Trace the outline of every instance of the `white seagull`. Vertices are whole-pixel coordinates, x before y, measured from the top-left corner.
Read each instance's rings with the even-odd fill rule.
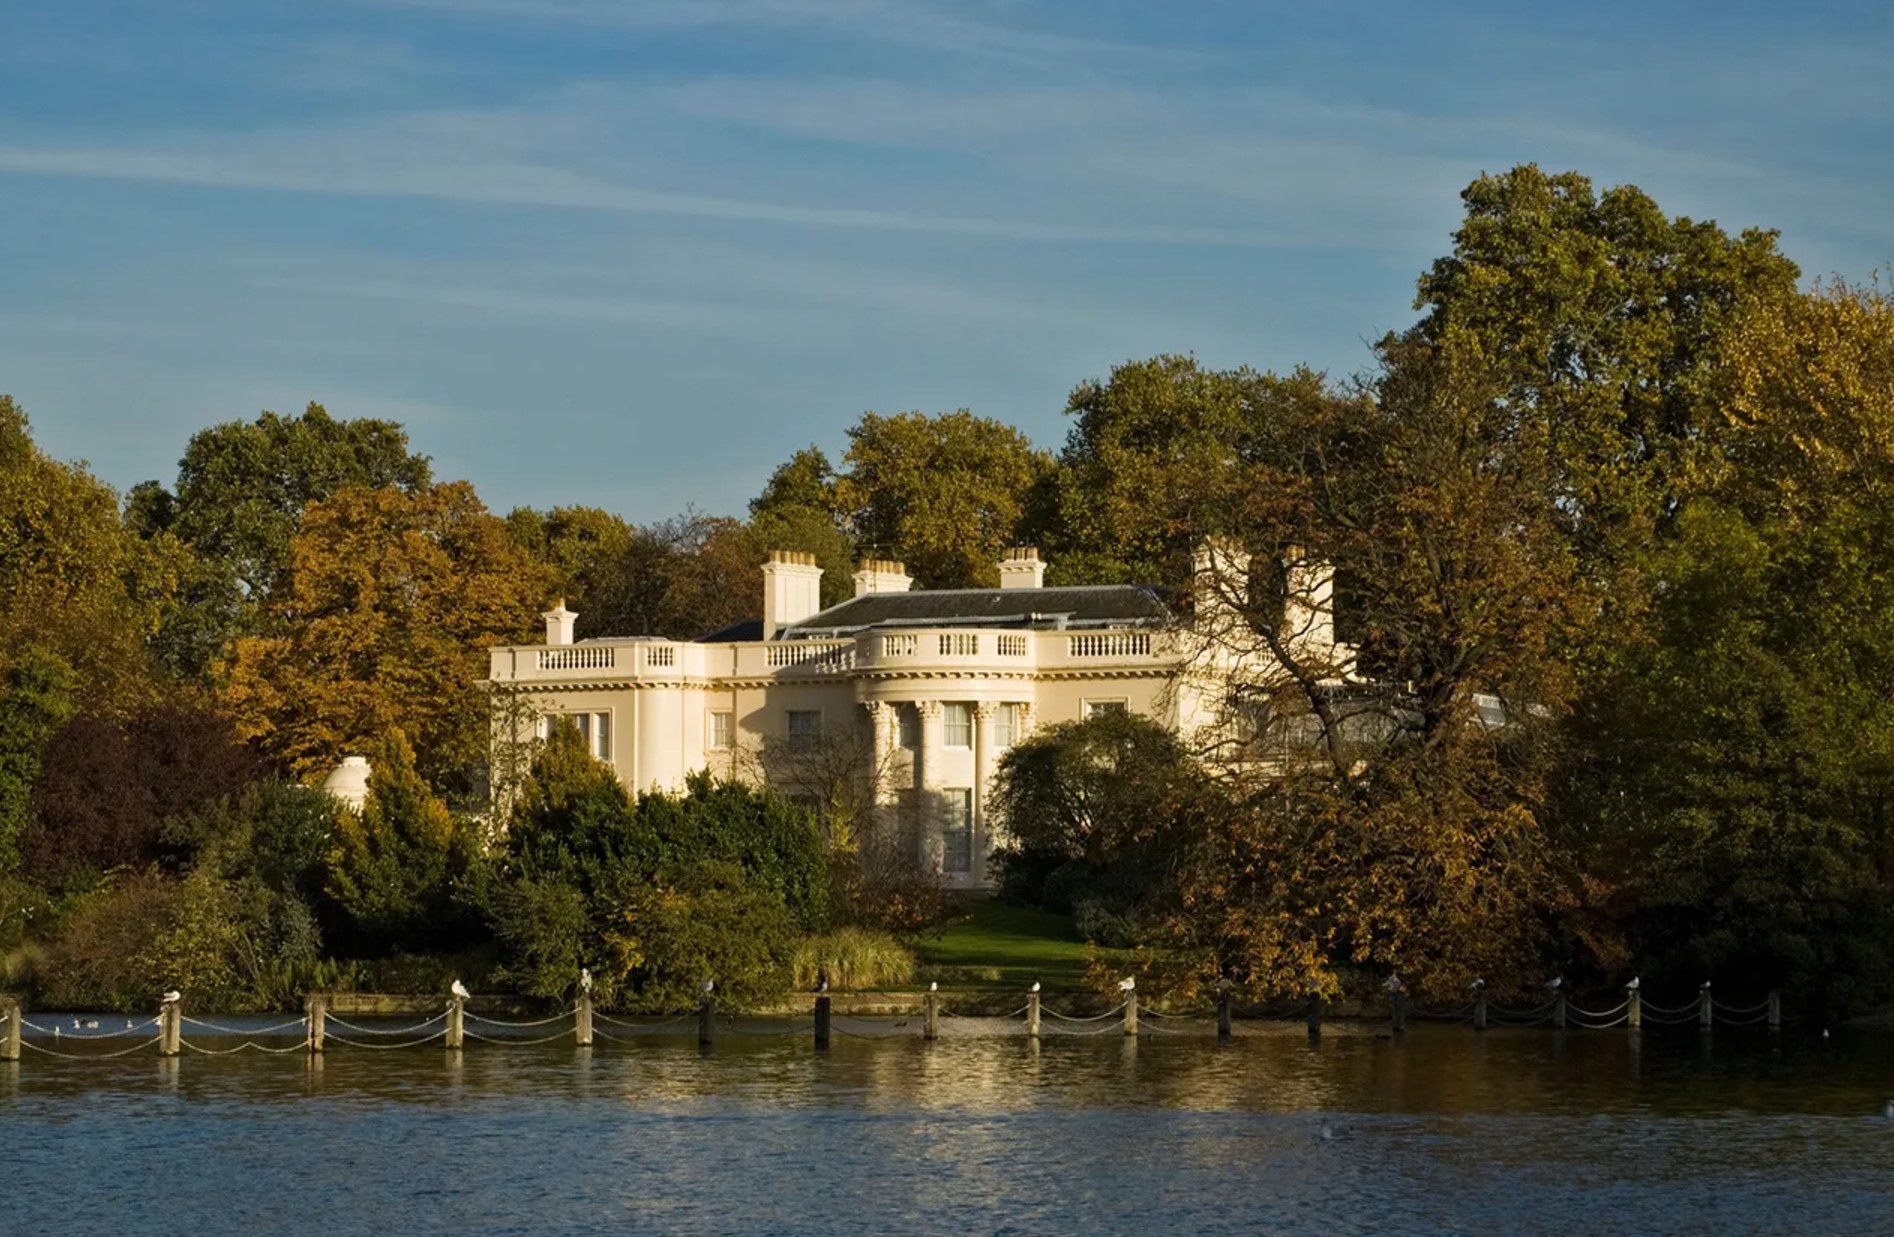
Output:
[[[1485,983],[1484,978],[1477,978],[1469,985],[1469,989],[1476,991],[1484,989]]]
[[[1029,991],[1031,993],[1037,993],[1041,991],[1041,985],[1039,981],[1035,980],[1030,986]]]
[[[1128,976],[1119,982],[1118,988],[1122,992],[1129,993],[1135,990],[1135,977]]]
[[[702,994],[707,997],[713,993],[715,989],[714,979],[706,979],[703,984],[701,990]]]
[[[450,983],[450,992],[453,996],[464,1000],[470,997],[471,993],[457,977]]]
[[[818,978],[815,992],[819,994],[827,993],[829,989],[829,982],[825,974]]]
[[[1545,984],[1547,990],[1556,992],[1562,985],[1562,976],[1555,976]]]
[[[589,968],[582,967],[579,982],[579,987],[582,992],[588,994],[593,990],[593,981]]]
[[[161,1001],[165,1005],[174,1004],[181,1001],[181,993],[174,989],[166,991],[162,996]]]
[[[1641,987],[1641,977],[1634,976],[1625,986],[1627,991],[1637,992]]]
[[[930,981],[929,990],[931,992],[938,992],[938,985],[937,981]]]

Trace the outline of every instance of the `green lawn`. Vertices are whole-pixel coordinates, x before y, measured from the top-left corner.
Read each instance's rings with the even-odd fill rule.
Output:
[[[944,986],[1024,989],[1037,979],[1049,991],[1080,989],[1085,969],[1085,945],[1068,917],[1038,910],[1005,905],[990,898],[964,903],[958,916],[937,933],[923,937],[916,947],[923,980],[937,978]]]

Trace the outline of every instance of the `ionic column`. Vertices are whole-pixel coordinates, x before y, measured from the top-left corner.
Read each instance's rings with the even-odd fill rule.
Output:
[[[916,703],[919,723],[920,741],[916,757],[915,802],[919,808],[920,854],[923,864],[936,872],[942,870],[944,863],[940,823],[934,814],[939,804],[934,797],[935,783],[939,776],[940,756],[943,743],[941,701],[925,700]]]
[[[975,775],[973,781],[973,850],[976,875],[985,871],[985,858],[993,842],[987,822],[987,789],[994,759],[995,745],[991,730],[992,720],[1000,706],[982,700],[974,705],[974,759]]]

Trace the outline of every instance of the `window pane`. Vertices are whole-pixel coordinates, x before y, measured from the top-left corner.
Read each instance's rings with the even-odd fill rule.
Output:
[[[1126,702],[1122,700],[1099,700],[1086,702],[1085,709],[1087,717],[1097,716],[1105,714],[1124,714],[1127,710]]]
[[[728,712],[713,712],[710,716],[710,734],[709,743],[711,748],[720,750],[730,748],[732,739],[732,714]]]
[[[794,746],[811,746],[819,739],[821,732],[821,715],[819,711],[790,710],[787,715],[789,739]]]
[[[949,873],[964,874],[972,871],[972,789],[950,789],[943,792],[946,814],[942,832],[944,870]]]
[[[917,750],[920,745],[920,721],[917,707],[910,703],[896,704],[899,741],[901,748],[908,750]]]
[[[611,744],[611,715],[607,712],[594,713],[593,737],[594,741],[593,754],[600,761],[610,762],[612,749]]]
[[[964,702],[949,702],[944,707],[944,745],[952,747],[972,747],[972,705]]]
[[[1010,747],[1014,742],[1015,706],[1011,704],[1003,704],[995,707],[992,718],[992,731],[994,742],[1000,748]]]

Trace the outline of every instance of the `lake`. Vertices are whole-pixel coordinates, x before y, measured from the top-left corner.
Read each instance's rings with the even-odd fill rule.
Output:
[[[593,1047],[483,1043],[376,1051],[336,1043],[314,1062],[298,1054],[65,1059],[35,1054],[0,1067],[0,1214],[10,1232],[321,1233],[1468,1233],[1894,1233],[1894,1126],[1879,1114],[1894,1089],[1894,1036],[1884,1032],[1789,1033],[1490,1030],[1421,1025],[1398,1039],[1338,1023],[1312,1044],[1297,1025],[1245,1024],[1231,1043],[1174,1022],[1131,1041],[1118,1034],[1052,1036],[1036,1045],[999,1022],[948,1020],[941,1041],[924,1044],[910,1026],[837,1020],[854,1031],[820,1054],[788,1025],[749,1021],[700,1050],[687,1023]],[[62,1049],[91,1053],[138,1042],[66,1040]],[[239,1043],[187,1026],[187,1039],[212,1049]],[[217,1020],[240,1029],[282,1020]]]

